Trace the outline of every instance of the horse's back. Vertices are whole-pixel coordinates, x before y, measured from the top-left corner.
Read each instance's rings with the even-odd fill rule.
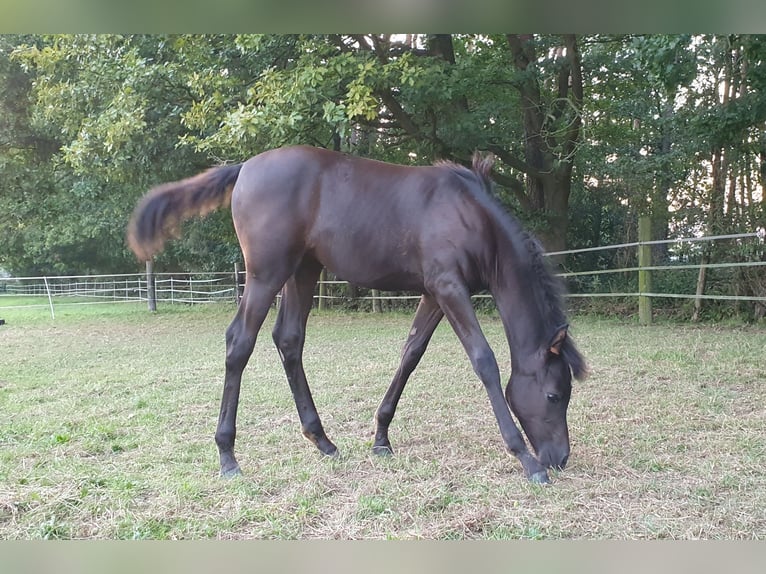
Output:
[[[268,151],[252,158],[244,164],[232,198],[232,213],[245,256],[251,252],[309,253],[340,277],[361,285],[388,290],[424,290],[425,276],[432,270],[429,266],[471,266],[469,259],[484,243],[478,236],[486,231],[484,216],[465,188],[466,184],[454,171],[442,166],[409,167],[372,160],[306,146],[297,146]]]

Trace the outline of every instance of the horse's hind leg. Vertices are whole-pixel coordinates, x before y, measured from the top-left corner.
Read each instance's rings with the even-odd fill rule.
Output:
[[[416,367],[424,353],[435,329],[444,314],[432,296],[424,295],[420,300],[412,326],[406,342],[403,348],[400,364],[387,391],[375,414],[376,430],[373,452],[377,454],[391,454],[392,450],[388,435],[388,429],[393,417],[401,395],[409,377]]]
[[[285,283],[279,313],[272,333],[274,342],[278,350],[293,395],[300,420],[303,435],[314,444],[324,454],[334,456],[337,452],[337,447],[327,438],[310,391],[303,367],[302,358],[307,319],[312,305],[314,288],[322,266],[312,258],[305,258],[293,276]]]
[[[240,391],[242,373],[252,353],[258,332],[282,283],[264,283],[253,277],[248,277],[244,293],[235,317],[226,332],[226,368],[224,386],[220,412],[215,438],[219,451],[221,472],[221,476],[232,476],[240,473],[240,468],[234,455],[234,445],[236,434],[236,420]]]

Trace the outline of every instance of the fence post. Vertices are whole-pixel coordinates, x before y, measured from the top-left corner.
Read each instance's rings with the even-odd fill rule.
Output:
[[[234,266],[234,270],[235,292],[235,302],[238,306],[240,304],[241,296],[241,291],[240,274],[239,263],[235,261]]]
[[[327,277],[327,271],[324,267],[320,273],[319,282],[319,291],[318,306],[318,310],[322,310],[326,309],[327,283],[326,285]]]
[[[652,323],[652,305],[651,298],[644,295],[651,292],[651,272],[645,268],[651,266],[652,252],[651,245],[646,243],[651,241],[651,219],[649,215],[643,215],[639,217],[638,228],[638,238],[639,242],[638,251],[638,264],[639,268],[638,275],[639,307],[639,323],[642,325],[648,325]]]
[[[704,294],[706,281],[706,264],[708,263],[707,246],[703,251],[701,258],[696,288],[696,295],[694,301],[694,310],[691,319],[694,323],[699,321],[703,303],[702,296]]]
[[[55,320],[54,306],[53,305],[51,292],[47,277],[46,275],[43,279],[44,279],[45,288],[47,293],[50,308],[51,318]]]
[[[156,289],[155,278],[153,270],[153,260],[146,260],[146,267],[147,293],[148,308],[150,312],[156,312]]]

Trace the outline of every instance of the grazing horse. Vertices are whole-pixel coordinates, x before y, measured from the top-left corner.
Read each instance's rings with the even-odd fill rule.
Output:
[[[547,467],[564,468],[570,451],[566,414],[570,398],[572,376],[584,378],[587,365],[570,338],[556,280],[546,266],[540,246],[491,196],[491,158],[474,156],[472,169],[448,162],[416,167],[396,165],[305,146],[269,150],[237,165],[216,167],[191,178],[154,187],[137,205],[128,229],[128,243],[139,259],[149,260],[185,219],[230,204],[234,224],[245,261],[247,278],[240,305],[226,333],[225,382],[215,438],[223,477],[241,472],[233,451],[242,373],[254,348],[257,335],[277,293],[283,292],[273,335],[297,407],[303,434],[324,454],[333,455],[338,451],[325,433],[311,395],[302,363],[305,329],[316,283],[323,266],[353,284],[386,291],[408,290],[422,294],[396,373],[376,412],[375,453],[392,453],[388,430],[406,382],[420,360],[439,321],[446,315],[486,390],[507,450],[518,458],[530,482],[549,482]],[[471,302],[471,294],[487,288],[494,297],[510,347],[512,374],[503,394],[497,361],[480,327]],[[532,455],[510,413],[514,412],[538,457]]]

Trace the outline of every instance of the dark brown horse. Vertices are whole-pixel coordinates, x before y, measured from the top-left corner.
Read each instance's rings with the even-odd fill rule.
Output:
[[[283,291],[273,334],[298,411],[303,434],[328,456],[338,451],[325,433],[311,395],[302,364],[305,329],[317,280],[323,266],[353,284],[386,291],[407,290],[423,294],[396,373],[376,413],[375,453],[392,453],[387,432],[406,382],[420,360],[438,323],[445,314],[486,389],[507,450],[518,458],[531,482],[548,482],[547,467],[564,468],[570,451],[566,413],[570,398],[572,374],[579,379],[587,373],[585,363],[567,333],[567,325],[559,298],[558,284],[545,265],[540,246],[489,196],[491,159],[475,157],[472,170],[447,162],[425,167],[407,167],[354,157],[326,150],[300,146],[267,151],[241,164],[214,168],[192,178],[159,186],[149,192],[137,206],[129,227],[128,243],[140,259],[149,260],[184,219],[230,204],[234,223],[246,265],[247,279],[240,306],[226,333],[226,370],[220,415],[215,437],[220,456],[221,474],[227,476],[241,472],[234,455],[237,412],[242,374],[254,347],[257,335],[277,293]],[[512,375],[503,395],[497,361],[480,328],[470,299],[471,293],[488,288],[495,298],[511,351]],[[513,410],[538,457],[532,456],[511,416]]]

